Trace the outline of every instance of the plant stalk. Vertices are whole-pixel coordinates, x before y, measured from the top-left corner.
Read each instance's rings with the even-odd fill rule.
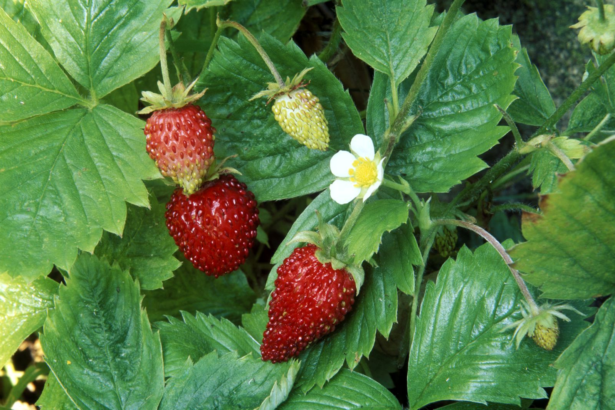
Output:
[[[549,141],[547,145],[547,147],[556,157],[562,161],[569,171],[573,171],[575,170],[575,166],[574,165],[566,154],[558,147],[550,141]]]
[[[343,243],[355,224],[363,208],[364,204],[363,199],[358,199],[355,204],[353,210],[351,214],[346,221],[340,233],[338,243]]]
[[[431,46],[423,63],[401,107],[394,123],[391,127],[391,133],[399,137],[405,130],[403,128],[404,122],[417,98],[421,87],[425,80],[433,64],[446,35],[456,16],[461,6],[465,0],[455,0],[451,6],[444,20],[440,26]]]
[[[516,145],[516,149],[519,149],[525,145],[521,135],[515,123],[506,110],[505,110],[497,104],[493,104],[500,113],[501,113],[507,124],[511,130],[515,139]]]
[[[474,232],[480,236],[493,246],[506,263],[521,292],[526,300],[532,311],[532,314],[536,315],[540,312],[539,308],[522,278],[517,270],[512,267],[513,261],[506,251],[496,238],[492,236],[489,232],[480,227],[468,222],[452,219],[442,219],[438,220],[433,220],[434,224],[441,225],[451,225],[465,228]]]
[[[435,237],[435,229],[431,229],[427,234],[422,256],[423,256],[423,265],[420,266],[417,274],[414,293],[411,307],[410,324],[410,330],[409,337],[410,338],[410,347],[413,341],[416,324],[416,320],[418,309],[420,292],[429,254],[433,245]]]
[[[596,3],[598,7],[599,13],[599,19],[601,22],[605,22],[606,18],[605,15],[604,5],[603,0],[595,0]]]
[[[182,63],[176,50],[174,46],[174,42],[173,41],[171,31],[165,30],[166,34],[166,38],[169,44],[169,48],[171,52],[175,68],[177,73],[179,83],[185,84],[184,79],[181,68]]]
[[[225,21],[223,22],[218,20],[217,24],[219,28],[227,28],[229,27],[234,28],[241,32],[248,41],[252,44],[268,67],[276,82],[280,88],[285,87],[285,83],[268,55],[258,41],[245,27],[238,23],[233,21]]]
[[[596,135],[597,135],[610,119],[611,118],[611,114],[606,114],[606,115],[600,123],[588,134],[582,139],[585,141],[591,141],[592,138]]]
[[[172,88],[169,73],[168,66],[166,49],[165,45],[166,21],[166,16],[163,16],[160,26],[159,36],[160,54],[160,62],[163,79],[163,83],[168,96],[172,96]]]

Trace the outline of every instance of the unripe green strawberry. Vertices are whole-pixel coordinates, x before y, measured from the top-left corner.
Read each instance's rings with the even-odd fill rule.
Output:
[[[307,89],[303,88],[299,88],[287,94],[283,94],[275,97],[275,102],[272,107],[275,118],[285,132],[302,144],[311,149],[326,150],[329,142],[329,136],[327,123],[322,105],[319,103],[319,99],[315,96]]]
[[[447,227],[443,227],[441,231],[437,233],[435,239],[434,244],[434,248],[443,258],[447,258],[454,255],[458,239],[458,235],[456,229],[450,229]]]
[[[550,351],[554,348],[557,343],[559,335],[559,326],[556,319],[554,319],[553,324],[549,327],[545,326],[541,323],[537,323],[535,327],[534,332],[531,337],[538,346],[546,350]]]
[[[329,142],[328,126],[323,107],[316,96],[306,88],[306,84],[302,80],[303,76],[312,69],[309,68],[294,76],[292,80],[288,78],[284,83],[268,83],[268,89],[256,94],[252,99],[267,97],[270,101],[275,100],[272,109],[276,121],[280,124],[281,128],[294,139],[311,149],[327,150]]]
[[[591,7],[579,17],[579,22],[570,28],[581,29],[578,36],[579,40],[582,44],[588,44],[597,53],[601,55],[609,54],[615,47],[615,6],[606,4],[604,7],[604,12],[605,16],[604,20],[600,20],[599,9]]]

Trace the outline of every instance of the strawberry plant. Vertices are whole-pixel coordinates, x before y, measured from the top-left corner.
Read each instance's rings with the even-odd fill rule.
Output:
[[[513,27],[474,14],[470,2],[413,0],[141,0],[0,0],[0,395],[0,408],[12,408],[34,388],[41,409],[516,409],[615,409],[615,121],[615,6],[600,0],[568,22],[590,60],[579,62],[578,87],[554,99]],[[19,364],[18,356],[29,346],[34,363]]]

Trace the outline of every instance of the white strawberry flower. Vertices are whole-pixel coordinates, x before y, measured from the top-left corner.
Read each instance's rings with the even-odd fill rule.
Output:
[[[336,180],[330,185],[330,194],[332,199],[339,204],[346,204],[352,201],[356,198],[361,198],[365,201],[376,191],[383,181],[384,173],[383,164],[384,158],[381,159],[379,152],[375,152],[373,141],[369,136],[358,134],[352,138],[350,145],[351,152],[342,150],[338,152],[331,158],[330,165],[331,172],[336,176]]]

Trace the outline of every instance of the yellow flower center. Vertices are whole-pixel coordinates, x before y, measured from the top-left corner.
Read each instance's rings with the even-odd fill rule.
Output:
[[[372,185],[377,182],[378,178],[378,173],[377,166],[375,162],[365,157],[357,158],[353,163],[353,167],[349,171],[350,176],[350,180],[355,183],[355,187],[363,188],[368,187]]]

